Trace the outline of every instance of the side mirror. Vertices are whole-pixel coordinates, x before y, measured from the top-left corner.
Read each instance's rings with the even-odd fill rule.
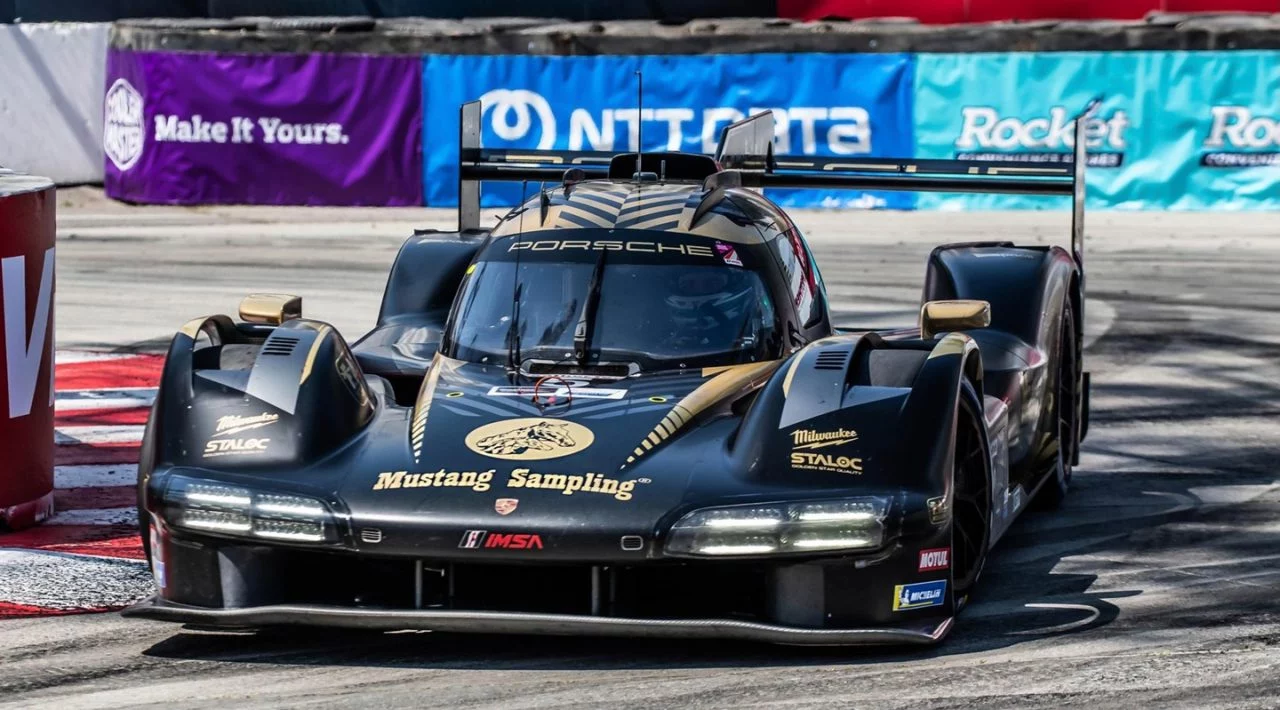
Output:
[[[300,318],[302,314],[302,297],[286,294],[249,294],[240,302],[239,313],[241,320],[251,323],[277,325],[289,320]]]
[[[942,300],[927,302],[922,306],[920,320],[921,338],[929,339],[942,332],[959,331],[986,327],[990,325],[991,315],[989,302],[981,300]]]

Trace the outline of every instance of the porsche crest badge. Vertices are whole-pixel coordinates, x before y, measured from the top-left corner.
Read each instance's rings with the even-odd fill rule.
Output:
[[[515,511],[518,505],[518,499],[510,498],[498,498],[494,504],[494,510],[500,515],[507,515]]]

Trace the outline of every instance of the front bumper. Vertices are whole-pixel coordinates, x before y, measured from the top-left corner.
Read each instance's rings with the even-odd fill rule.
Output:
[[[230,609],[213,609],[182,605],[154,598],[124,610],[123,616],[228,628],[293,625],[388,631],[395,630],[421,630],[467,633],[741,640],[790,645],[834,646],[891,645],[930,645],[941,641],[951,630],[953,618],[923,621],[914,624],[879,628],[819,629],[724,619],[648,619],[560,614],[512,612],[354,608],[319,605],[276,605]]]

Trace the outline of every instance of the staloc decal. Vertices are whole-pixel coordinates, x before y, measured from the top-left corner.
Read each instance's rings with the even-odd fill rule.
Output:
[[[793,469],[820,471],[853,475],[860,475],[863,471],[863,459],[826,451],[815,451],[843,445],[858,440],[857,431],[841,428],[831,430],[797,429],[791,432],[792,448],[789,458]]]
[[[267,438],[240,438],[236,439],[214,439],[207,442],[204,449],[203,458],[210,458],[222,456],[241,455],[251,455],[265,453],[271,440]]]

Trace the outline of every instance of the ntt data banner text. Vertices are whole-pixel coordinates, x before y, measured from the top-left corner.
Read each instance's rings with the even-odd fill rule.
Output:
[[[725,56],[481,56],[427,55],[424,65],[423,84],[427,107],[424,113],[425,179],[427,204],[434,206],[457,204],[458,107],[464,101],[479,98],[483,104],[483,144],[499,148],[634,151],[642,136],[645,150],[680,150],[712,154],[723,127],[767,107],[777,118],[776,155],[869,156],[907,156],[912,150],[911,121],[912,59],[906,55],[764,54]],[[915,198],[909,194],[816,190],[812,191],[770,190],[770,195],[783,205],[910,208]],[[489,185],[483,188],[483,205],[512,204],[520,198],[521,185]],[[644,72],[643,107],[638,109],[636,71]]]
[[[192,204],[225,203],[324,205],[422,205],[421,100],[421,60],[417,57],[316,54],[311,55],[138,52],[112,50],[108,58],[104,133],[105,183],[108,196],[134,202]]]
[[[920,157],[1014,161],[1070,161],[1072,145],[1072,116],[1097,95],[1104,99],[1087,127],[1089,160],[1088,189],[1090,206],[1129,209],[1280,209],[1280,52],[1222,52],[1031,53],[918,55],[915,76],[915,150]],[[982,209],[1061,207],[1066,200],[1010,195],[929,194],[920,196],[919,208]]]

